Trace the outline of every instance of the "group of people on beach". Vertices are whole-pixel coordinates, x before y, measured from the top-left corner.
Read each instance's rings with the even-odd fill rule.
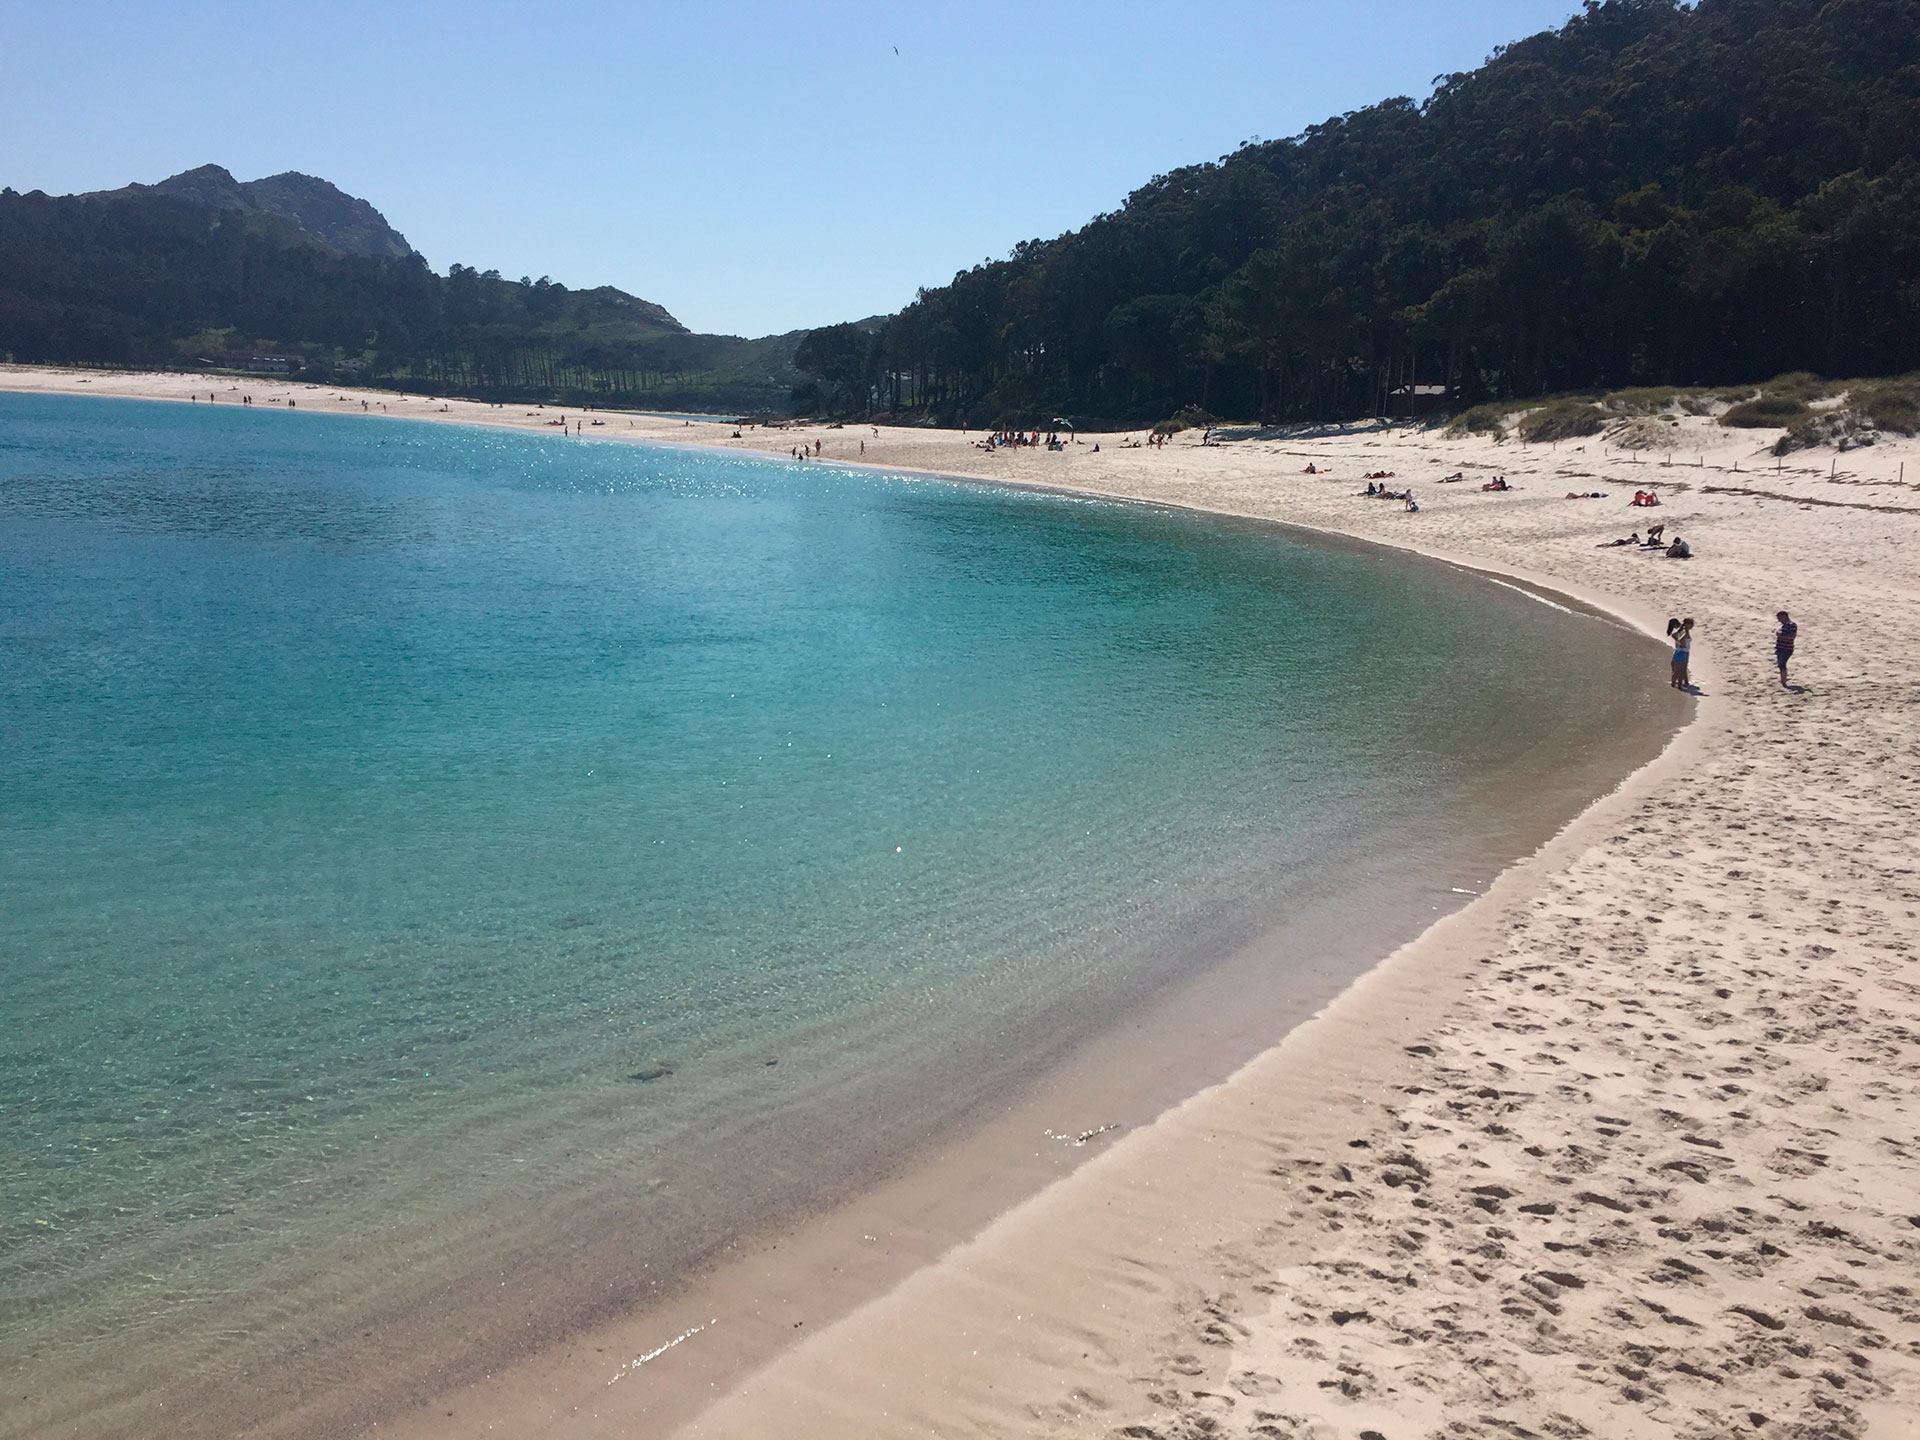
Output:
[[[1664,552],[1667,558],[1692,559],[1691,546],[1677,534],[1670,543],[1664,539],[1665,524],[1650,526],[1644,541],[1637,530],[1626,537],[1598,543],[1596,548],[1634,547]]]
[[[1673,689],[1687,690],[1691,688],[1689,671],[1695,622],[1692,617],[1669,619],[1666,632],[1672,647],[1670,684]],[[1797,643],[1797,624],[1785,609],[1775,613],[1777,625],[1773,638],[1774,657],[1780,685],[1790,689],[1787,674]]]
[[[251,406],[254,402],[254,396],[249,393],[241,392],[239,396],[239,403],[243,406]],[[289,397],[284,401],[289,408],[297,408],[297,402],[293,397]],[[209,403],[218,403],[215,392],[209,392],[208,397]],[[197,404],[198,400],[197,392],[190,392],[190,400]],[[270,404],[273,400],[279,397],[270,397]],[[366,408],[363,400],[363,409]]]
[[[1403,491],[1395,492],[1383,484],[1377,484],[1370,479],[1367,488],[1362,494],[1366,498],[1388,499],[1403,501],[1406,511],[1417,514],[1419,507],[1413,497],[1410,486]]]
[[[1023,431],[1004,429],[989,433],[984,442],[980,442],[980,448],[989,451],[1004,447],[1023,447],[1044,445],[1049,451],[1060,451],[1066,449],[1066,442],[1061,439],[1057,432],[1048,432],[1043,439],[1039,430]]]

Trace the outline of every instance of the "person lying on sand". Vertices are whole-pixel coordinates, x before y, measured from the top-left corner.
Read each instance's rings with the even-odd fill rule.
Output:
[[[1641,538],[1637,531],[1627,537],[1599,543],[1595,548],[1609,548],[1625,546],[1637,546],[1641,544]]]
[[[1570,499],[1606,498],[1606,492],[1568,492],[1565,498]]]
[[[1462,482],[1466,478],[1463,472],[1455,472],[1454,474],[1444,477],[1437,482],[1441,484]]]

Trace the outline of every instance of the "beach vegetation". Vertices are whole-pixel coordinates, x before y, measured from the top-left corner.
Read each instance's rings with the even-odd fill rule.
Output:
[[[1475,433],[1491,434],[1498,438],[1506,435],[1506,421],[1518,412],[1523,412],[1532,407],[1512,402],[1488,402],[1468,408],[1453,418],[1447,428],[1448,434],[1457,435]]]
[[[1739,428],[1777,428],[1794,426],[1812,417],[1813,412],[1806,402],[1790,394],[1763,393],[1756,398],[1733,405],[1719,417],[1719,423],[1724,426]]]
[[[1600,433],[1609,418],[1604,411],[1590,401],[1572,398],[1562,398],[1528,414],[1517,423],[1523,439],[1530,443],[1549,442],[1584,437]]]
[[[1776,376],[1759,387],[1764,397],[1796,399],[1809,404],[1839,394],[1845,388],[1807,371],[1797,371]]]
[[[1830,444],[1843,451],[1874,444],[1879,437],[1878,430],[1870,418],[1854,408],[1835,408],[1814,413],[1784,432],[1772,447],[1774,455],[1784,455],[1801,449]]]
[[[1920,376],[1910,376],[1899,379],[1861,385],[1849,391],[1849,404],[1877,429],[1908,435],[1920,433]]]
[[[1615,390],[1605,395],[1600,402],[1605,411],[1619,415],[1653,415],[1673,409],[1686,409],[1690,401],[1703,409],[1689,409],[1688,413],[1703,413],[1705,396],[1700,392],[1673,386],[1644,386]]]

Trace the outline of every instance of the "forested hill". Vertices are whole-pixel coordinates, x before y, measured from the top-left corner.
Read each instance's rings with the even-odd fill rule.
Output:
[[[326,180],[291,171],[249,182],[240,182],[221,166],[210,164],[177,174],[150,187],[134,184],[115,191],[89,193],[81,198],[99,201],[127,200],[148,192],[183,200],[213,211],[277,216],[291,224],[306,242],[344,254],[403,258],[413,253],[413,248],[368,201],[346,194]]]
[[[1920,366],[1920,0],[1610,0],[1589,4],[1567,26],[1508,45],[1476,71],[1447,77],[1423,104],[1397,98],[1157,179],[1076,233],[1030,244],[922,295],[864,348],[850,335],[816,331],[802,356],[838,402],[977,421],[1163,417],[1189,405],[1236,417],[1327,418],[1379,414],[1403,383],[1447,384],[1457,402],[1595,386],[1749,380],[1788,370],[1871,376]]]
[[[798,376],[791,363],[798,333],[755,340],[692,333],[661,306],[611,287],[575,291],[545,278],[514,281],[457,264],[439,276],[373,206],[313,177],[291,173],[242,184],[218,166],[205,166],[154,185],[64,197],[0,190],[0,358],[23,363],[272,370],[328,383],[364,383],[487,398],[688,409],[767,410],[785,407]]]

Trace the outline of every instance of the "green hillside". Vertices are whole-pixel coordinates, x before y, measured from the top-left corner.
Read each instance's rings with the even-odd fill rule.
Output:
[[[1387,413],[1405,404],[1407,385],[1445,385],[1450,404],[1588,388],[1748,381],[1789,370],[1866,376],[1920,368],[1920,4],[1913,0],[1591,0],[1567,26],[1506,46],[1478,70],[1444,78],[1424,104],[1399,97],[1153,180],[1113,212],[1053,241],[1033,241],[919,296],[863,350],[826,335],[807,352],[823,387],[844,408],[876,408],[949,421],[1045,423],[1051,416],[1145,420],[1192,406],[1237,417],[1330,419]]]
[[[332,383],[372,384],[488,398],[645,407],[763,411],[784,407],[799,376],[790,362],[799,334],[754,340],[691,333],[662,307],[610,287],[575,291],[547,279],[514,281],[457,264],[439,276],[371,206],[311,177],[288,174],[242,185],[211,165],[155,185],[66,197],[0,191],[0,354],[16,362],[138,367],[268,369]]]

